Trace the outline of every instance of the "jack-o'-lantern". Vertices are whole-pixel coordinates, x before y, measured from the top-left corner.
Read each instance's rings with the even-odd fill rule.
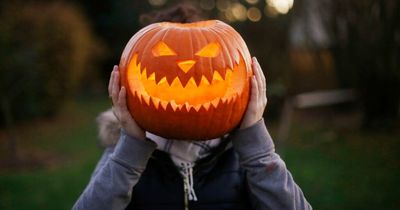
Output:
[[[252,74],[250,54],[245,43],[241,37],[232,27],[218,20],[209,20],[192,23],[174,23],[166,22],[152,24],[142,29],[131,38],[124,50],[120,61],[121,83],[127,90],[127,101],[128,107],[135,121],[145,130],[163,137],[175,139],[205,140],[220,137],[234,129],[239,123],[246,109],[249,97],[249,79]]]

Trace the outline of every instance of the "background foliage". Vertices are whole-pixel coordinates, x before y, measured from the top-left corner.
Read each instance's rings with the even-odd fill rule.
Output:
[[[68,96],[81,89],[83,78],[96,77],[94,70],[95,62],[102,53],[102,46],[90,29],[88,21],[75,6],[65,3],[15,3],[2,4],[0,20],[0,39],[1,45],[0,64],[2,68],[0,75],[1,114],[0,123],[3,124],[37,117],[54,115],[62,106]]]
[[[400,51],[400,2],[393,0],[376,0],[358,1],[354,0],[352,1],[334,1],[332,12],[332,32],[335,42],[333,50],[337,67],[337,71],[343,85],[348,86],[357,87],[359,91],[363,105],[364,121],[364,126],[376,128],[384,126],[391,126],[399,120],[400,94]]]

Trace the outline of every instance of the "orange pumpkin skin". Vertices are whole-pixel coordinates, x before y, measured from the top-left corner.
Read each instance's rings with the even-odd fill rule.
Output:
[[[248,104],[250,87],[249,81],[252,74],[250,54],[245,43],[241,37],[232,27],[218,20],[211,20],[184,24],[166,22],[152,24],[142,29],[131,38],[123,51],[119,67],[121,78],[121,84],[126,87],[128,109],[137,123],[145,130],[160,136],[171,139],[188,140],[205,140],[220,137],[230,132],[239,124]]]

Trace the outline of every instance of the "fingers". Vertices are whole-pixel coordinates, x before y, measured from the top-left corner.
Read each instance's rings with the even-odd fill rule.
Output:
[[[251,79],[251,96],[250,101],[253,103],[257,103],[258,101],[259,94],[259,90],[258,83],[256,79],[256,76],[252,76]]]
[[[122,125],[124,125],[128,122],[129,118],[126,116],[130,116],[129,113],[126,102],[126,91],[125,87],[122,87],[120,91],[117,94],[117,98],[113,105],[112,110],[114,114]]]
[[[119,77],[119,73],[118,71],[114,71],[113,73],[113,77],[112,88],[111,86],[112,91],[110,92],[112,92],[111,96],[112,98],[113,104],[117,104],[118,100],[118,98],[120,91]]]
[[[259,85],[260,88],[262,83],[261,76],[261,72],[262,72],[261,68],[258,63],[257,59],[254,56],[252,60],[252,65],[255,77],[256,77],[258,85]]]
[[[253,59],[253,64],[254,74],[256,75],[258,83],[259,83],[259,87],[263,89],[266,89],[266,80],[264,74],[260,65],[258,62],[258,61],[254,56]]]
[[[125,87],[122,87],[120,92],[119,93],[118,101],[118,105],[121,111],[124,114],[128,113],[127,105],[126,100],[126,91]]]
[[[108,86],[108,93],[110,98],[112,94],[113,81],[115,80],[113,80],[114,76],[114,71],[115,73],[118,69],[118,66],[114,65],[113,70],[111,72],[109,81]]]
[[[240,128],[246,128],[253,124],[253,122],[257,117],[259,101],[258,96],[259,98],[259,89],[257,80],[255,75],[254,74],[251,78],[251,91],[250,98],[247,109],[243,118]]]
[[[128,116],[130,116],[130,115],[129,111],[127,107],[126,94],[126,88],[124,87],[122,87],[119,93],[118,100],[118,108],[120,113],[121,119],[119,120],[123,123],[125,123],[129,120]]]
[[[255,57],[253,57],[253,68],[255,76],[257,79],[259,94],[259,100],[262,100],[262,103],[265,104],[267,103],[266,90],[266,80],[263,72],[260,65]]]
[[[255,63],[257,67],[257,70],[258,68],[260,74],[259,74],[262,84],[263,87],[266,87],[266,79],[263,71],[262,70],[262,69],[257,59],[255,58],[256,63],[255,61]]]
[[[112,91],[112,86],[114,74],[114,69],[111,73],[108,86],[108,91],[109,97],[111,97]]]

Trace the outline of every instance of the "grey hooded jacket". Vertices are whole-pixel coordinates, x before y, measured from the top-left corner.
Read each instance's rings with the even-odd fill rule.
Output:
[[[240,161],[240,165],[246,172],[250,201],[254,209],[267,210],[311,210],[312,208],[305,198],[302,191],[294,181],[284,162],[275,151],[273,142],[267,130],[263,120],[261,120],[251,127],[231,133],[230,137],[234,149],[237,153]],[[148,161],[156,147],[154,142],[135,139],[124,134],[122,134],[116,145],[115,149],[106,149],[101,159],[98,163],[89,183],[73,207],[73,209],[93,209],[98,210],[125,209],[131,200],[132,189],[138,182],[142,173],[145,169]]]

